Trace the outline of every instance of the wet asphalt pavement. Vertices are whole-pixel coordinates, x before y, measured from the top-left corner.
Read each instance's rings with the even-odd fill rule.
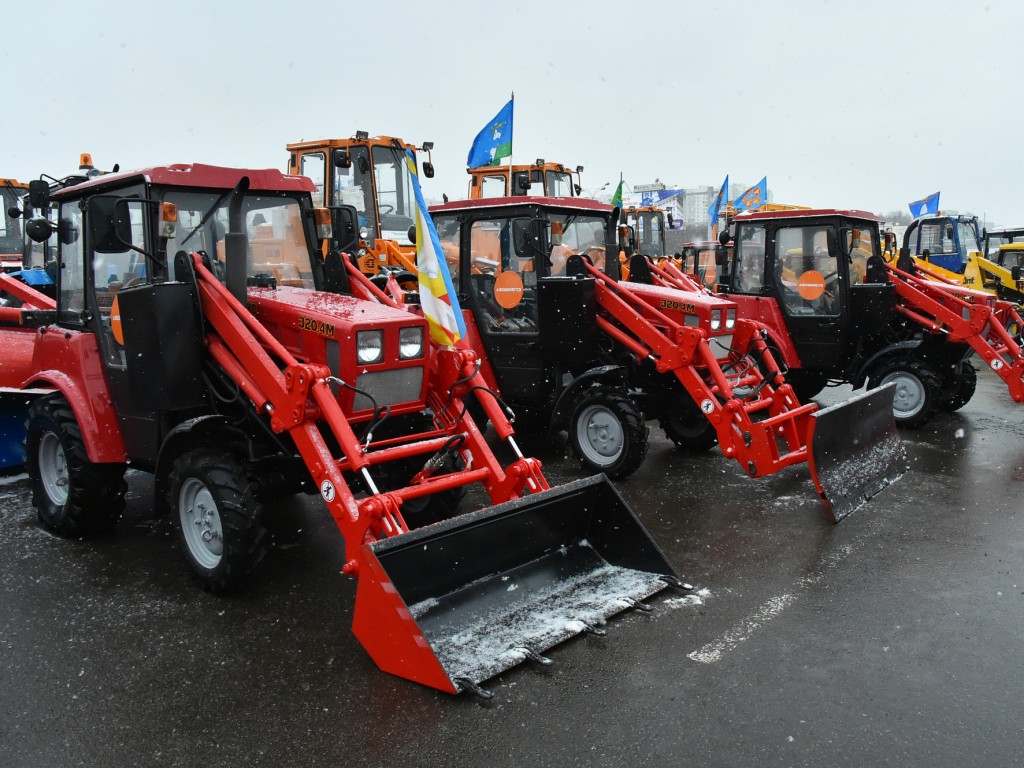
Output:
[[[149,477],[133,473],[126,517],[110,535],[83,541],[57,540],[38,526],[25,479],[0,485],[0,766],[187,766],[202,765],[505,766],[1011,766],[1024,764],[1024,530],[1019,500],[1024,484],[1024,407],[1012,404],[1001,381],[982,372],[978,394],[960,413],[941,416],[922,431],[903,433],[912,469],[903,479],[838,526],[825,521],[805,468],[791,468],[773,477],[752,481],[716,450],[696,457],[676,452],[652,424],[652,449],[639,473],[617,486],[680,574],[698,588],[694,595],[666,592],[652,599],[652,613],[628,612],[611,621],[605,637],[582,636],[551,650],[552,666],[521,665],[488,682],[493,700],[444,694],[379,672],[350,632],[355,583],[341,573],[341,538],[316,499],[294,498],[276,508],[270,524],[273,546],[250,590],[224,599],[205,594],[189,575],[168,521],[152,516]],[[552,484],[583,476],[560,439],[530,439],[521,445],[542,459]],[[824,395],[822,403],[843,399],[841,390]]]

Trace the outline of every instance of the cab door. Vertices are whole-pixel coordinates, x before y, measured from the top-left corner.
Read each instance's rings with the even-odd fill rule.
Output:
[[[847,268],[839,247],[837,228],[833,224],[810,222],[777,227],[769,232],[769,251],[773,254],[766,277],[777,300],[803,367],[833,369],[842,364],[849,337],[847,301]]]
[[[518,402],[541,403],[550,395],[552,387],[539,352],[540,332],[538,294],[537,248],[529,245],[528,236],[530,221],[525,215],[505,215],[474,220],[468,224],[468,242],[464,242],[463,278],[469,278],[464,285],[488,358],[503,392]]]

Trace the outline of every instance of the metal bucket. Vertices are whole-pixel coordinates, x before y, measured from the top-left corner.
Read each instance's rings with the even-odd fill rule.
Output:
[[[835,523],[850,514],[905,473],[908,468],[907,457],[895,423],[893,412],[894,382],[856,396],[845,402],[812,413],[808,438],[810,471],[827,512]]]
[[[382,670],[454,693],[469,689],[480,692],[478,684],[584,631],[594,630],[614,615],[678,581],[675,572],[635,515],[603,474],[455,518],[364,546],[352,630]]]

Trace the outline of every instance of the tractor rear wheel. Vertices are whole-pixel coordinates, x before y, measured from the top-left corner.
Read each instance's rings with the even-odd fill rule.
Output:
[[[913,358],[899,357],[883,363],[869,376],[868,387],[873,388],[893,382],[896,386],[893,407],[895,421],[898,426],[913,428],[921,427],[933,418],[938,408],[942,392],[940,376],[927,364]]]
[[[240,461],[230,453],[208,448],[199,448],[184,454],[174,461],[168,480],[169,500],[179,538],[190,566],[207,589],[218,594],[238,587],[247,579],[265,555],[264,539],[267,531],[263,523],[263,507],[258,495],[258,486],[248,475]]]
[[[939,406],[942,411],[953,412],[960,409],[970,401],[975,392],[977,384],[977,369],[969,362],[965,361],[961,365],[960,373],[948,377],[944,396]]]
[[[89,460],[79,425],[69,404],[62,396],[50,396],[36,400],[30,407],[26,441],[26,462],[32,488],[32,500],[37,509],[39,520],[46,529],[60,536],[77,537],[98,533],[112,528],[118,521],[124,508],[127,484],[124,480],[126,465],[122,463],[98,464]]]
[[[604,472],[610,479],[621,479],[629,476],[639,467],[646,455],[648,431],[641,410],[624,392],[592,390],[578,401],[570,418],[569,427],[570,440],[577,455],[585,466],[597,472]]]

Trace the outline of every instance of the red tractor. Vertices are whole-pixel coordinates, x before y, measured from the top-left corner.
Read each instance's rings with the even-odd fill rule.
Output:
[[[472,388],[485,386],[472,350],[431,346],[425,321],[414,313],[372,300],[373,285],[333,249],[323,256],[319,242],[343,232],[350,244],[359,235],[355,209],[313,208],[311,180],[269,171],[176,164],[104,176],[52,194],[53,228],[43,216],[27,223],[34,239],[55,238],[59,259],[56,302],[7,277],[5,288],[21,296],[21,306],[0,309],[1,386],[20,401],[32,397],[26,436],[28,472],[40,521],[51,532],[73,538],[109,529],[122,515],[128,466],[153,474],[155,505],[170,512],[190,568],[209,589],[221,592],[241,585],[264,557],[264,512],[282,493],[318,493],[345,539],[344,572],[359,578],[352,630],[383,670],[450,692],[481,690],[480,682],[582,631],[597,629],[608,617],[678,581],[672,568],[606,478],[590,478],[550,489],[538,462],[519,453],[502,410],[493,401],[482,404],[518,457],[502,467],[466,412],[463,399]],[[458,505],[468,485],[480,483],[495,506],[457,515]]]
[[[1023,327],[1013,305],[988,294],[925,274],[906,257],[893,267],[882,259],[878,217],[862,211],[811,209],[741,213],[734,219],[734,232],[722,234],[731,249],[719,261],[718,294],[737,304],[739,316],[757,324],[800,398],[811,398],[830,382],[851,384],[855,388],[895,385],[893,411],[897,425],[919,427],[939,412],[960,409],[972,398],[976,384],[976,371],[969,359],[976,352],[1008,385],[1014,401],[1024,400],[1021,378],[1024,362],[1014,328]],[[693,285],[694,278],[669,265],[654,270],[663,285]]]
[[[749,476],[763,476],[806,461],[828,511],[837,520],[899,476],[904,469],[902,448],[888,413],[890,392],[883,390],[844,406],[817,413],[817,404],[801,405],[777,367],[756,324],[740,319],[734,302],[702,292],[698,286],[655,285],[648,261],[639,256],[630,261],[630,282],[620,280],[618,208],[580,198],[522,197],[452,202],[430,209],[463,306],[470,340],[482,359],[481,371],[489,391],[476,393],[483,404],[496,392],[515,413],[522,428],[566,430],[575,451],[587,467],[618,479],[630,475],[647,454],[647,419],[657,419],[669,438],[682,449],[701,450],[719,444],[724,454],[738,461]],[[859,460],[868,449],[886,460],[867,462]],[[815,431],[844,438],[814,442]]]

